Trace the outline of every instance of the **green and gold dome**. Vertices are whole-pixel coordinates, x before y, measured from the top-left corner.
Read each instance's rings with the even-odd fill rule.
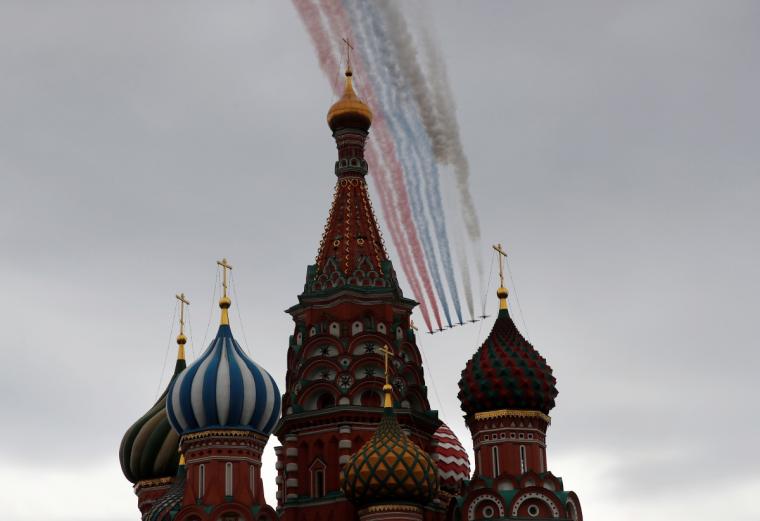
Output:
[[[341,487],[347,498],[358,506],[368,506],[381,503],[401,502],[424,505],[437,496],[439,487],[436,466],[430,455],[414,443],[401,429],[394,414],[390,395],[390,386],[386,385],[384,389],[386,393],[384,414],[373,437],[356,452],[348,461],[341,474]]]

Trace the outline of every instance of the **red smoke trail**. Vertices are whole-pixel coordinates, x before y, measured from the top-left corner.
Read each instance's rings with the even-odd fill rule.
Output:
[[[382,187],[384,184],[384,180],[375,182],[383,211],[386,218],[392,239],[397,248],[402,267],[412,288],[413,293],[419,302],[420,310],[428,331],[432,331],[431,324],[426,301],[421,297],[422,293],[413,266],[409,259],[409,253],[403,244],[402,233],[398,221],[392,213],[392,204],[390,191]],[[378,147],[374,141],[371,141],[367,150],[367,159],[375,166],[378,173],[383,171],[382,162],[382,155]]]
[[[411,250],[411,255],[423,284],[439,329],[442,329],[440,314],[425,260],[425,255],[412,217],[410,204],[403,177],[403,172],[389,128],[380,109],[381,105],[370,82],[366,81],[362,86],[362,94],[368,104],[374,109],[373,134],[378,145],[382,156],[386,162],[391,179],[387,177],[386,172],[380,169],[385,182],[379,181],[375,183],[379,190],[392,186],[391,197],[395,196],[391,209],[396,209],[396,215],[401,219],[400,229],[406,232],[407,241],[401,243],[393,239],[399,251],[407,244]],[[355,41],[345,10],[340,0],[321,0],[321,4],[332,29],[340,35],[344,35],[351,41]],[[364,63],[356,52],[352,64],[359,78],[369,78]],[[414,292],[413,272],[408,271],[404,268]],[[422,305],[421,292],[415,292],[415,296]],[[390,219],[390,215],[384,206],[384,214]]]
[[[386,135],[380,139],[376,120],[374,134],[379,137],[377,142],[370,140],[367,152],[371,162],[377,165],[378,180],[375,184],[379,194],[384,214],[388,223],[392,239],[397,248],[400,257],[402,268],[408,279],[415,297],[419,301],[421,314],[428,330],[432,330],[429,314],[413,265],[409,258],[410,254],[405,245],[416,244],[412,256],[415,260],[423,259],[422,265],[425,270],[423,273],[427,276],[426,268],[413,223],[410,216],[405,191],[403,194],[407,209],[405,221],[407,233],[413,235],[414,241],[403,241],[403,228],[394,213],[393,191],[389,189],[390,185],[387,178],[386,169],[379,167],[382,158],[392,161],[391,171],[401,172],[393,147],[388,147],[387,127],[384,123],[381,125]],[[311,0],[292,0],[309,34],[317,53],[320,66],[324,74],[329,78],[337,71],[339,66],[334,57],[331,45],[318,8]],[[441,324],[440,317],[433,296],[429,278],[424,278],[436,319],[440,330]],[[340,92],[338,85],[332,85],[336,95]],[[330,20],[334,23],[339,18],[331,16]],[[378,106],[372,93],[374,106]],[[397,186],[404,187],[403,180]],[[365,90],[371,91],[368,85]],[[342,34],[350,34],[348,30]]]

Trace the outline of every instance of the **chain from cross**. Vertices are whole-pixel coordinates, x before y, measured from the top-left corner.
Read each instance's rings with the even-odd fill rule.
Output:
[[[180,301],[180,335],[184,335],[184,323],[185,325],[184,316],[184,310],[186,305],[190,306],[190,302],[185,297],[184,293],[180,293],[175,295],[176,299]]]
[[[232,270],[232,266],[228,262],[226,258],[224,258],[220,261],[217,261],[217,264],[222,267],[223,271],[223,297],[225,298],[227,297],[228,281],[227,276],[228,270]]]
[[[345,44],[346,46],[347,60],[347,69],[350,70],[350,53],[354,48],[351,44],[349,39],[347,38],[342,38],[342,40]]]
[[[495,251],[499,254],[499,266],[500,286],[504,288],[504,261],[507,257],[507,254],[500,243],[492,246]]]
[[[389,383],[389,365],[388,363],[389,359],[389,355],[393,355],[393,352],[386,343],[380,350],[384,354],[385,366],[385,384],[388,385]]]

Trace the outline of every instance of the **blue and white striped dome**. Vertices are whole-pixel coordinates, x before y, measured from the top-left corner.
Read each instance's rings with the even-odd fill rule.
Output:
[[[180,434],[214,428],[250,429],[266,435],[270,434],[281,413],[281,398],[279,389],[269,373],[249,358],[234,339],[229,325],[223,320],[216,337],[202,355],[180,375],[169,387],[166,407],[170,424]]]

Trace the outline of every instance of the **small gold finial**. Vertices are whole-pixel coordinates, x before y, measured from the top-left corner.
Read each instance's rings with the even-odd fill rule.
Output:
[[[174,295],[180,302],[180,330],[176,340],[178,345],[178,351],[177,360],[185,360],[185,351],[184,346],[188,340],[184,334],[184,329],[185,321],[184,316],[185,306],[190,304],[189,299],[188,301],[183,293]]]
[[[220,323],[223,325],[229,325],[229,319],[228,310],[231,304],[231,300],[228,296],[227,292],[228,288],[228,270],[232,270],[232,267],[224,257],[221,261],[217,261],[217,264],[222,267],[223,273],[223,295],[219,302],[219,305],[222,310]]]
[[[186,464],[184,453],[180,453],[179,467],[180,466],[185,466]]]
[[[392,401],[392,387],[389,382],[389,355],[393,355],[392,351],[386,343],[380,350],[384,354],[385,366],[385,383],[383,387],[384,395],[384,408],[390,408],[393,406]]]
[[[500,300],[500,310],[507,310],[507,303],[508,291],[504,283],[504,261],[507,256],[507,254],[500,243],[493,246],[493,249],[499,254],[499,266],[500,286],[497,290],[497,295]]]

